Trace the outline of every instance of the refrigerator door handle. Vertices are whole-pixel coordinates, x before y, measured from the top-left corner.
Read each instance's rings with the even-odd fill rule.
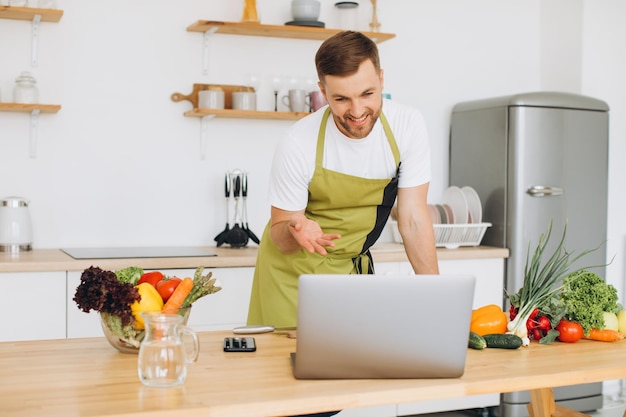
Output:
[[[563,193],[563,189],[559,187],[543,186],[539,185],[537,186],[532,186],[526,191],[530,196],[535,197],[542,197],[562,195]]]

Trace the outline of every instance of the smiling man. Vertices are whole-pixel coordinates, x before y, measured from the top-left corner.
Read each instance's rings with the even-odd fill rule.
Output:
[[[382,98],[384,79],[376,44],[360,32],[346,31],[333,36],[322,44],[315,57],[320,89],[329,104],[294,124],[276,150],[271,170],[270,187],[271,218],[261,239],[255,271],[248,318],[248,325],[265,324],[280,327],[295,327],[297,318],[297,283],[300,274],[322,274],[375,273],[369,249],[380,236],[396,199],[398,224],[408,258],[416,274],[438,274],[433,228],[427,209],[427,196],[430,179],[430,152],[426,128],[419,111]]]

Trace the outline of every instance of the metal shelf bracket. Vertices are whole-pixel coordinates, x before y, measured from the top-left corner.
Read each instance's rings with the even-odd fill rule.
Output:
[[[30,158],[34,159],[36,156],[38,125],[38,121],[40,110],[38,109],[33,109],[30,115]]]
[[[41,14],[35,14],[33,17],[31,35],[31,67],[38,67],[39,43],[39,33],[41,18]]]
[[[202,68],[202,75],[208,75],[209,57],[210,39],[212,34],[216,32],[218,28],[215,26],[205,32],[204,31],[203,40],[203,45]]]
[[[216,116],[213,114],[202,116],[201,121],[201,158],[203,161],[206,157],[208,140],[208,127],[209,121]]]

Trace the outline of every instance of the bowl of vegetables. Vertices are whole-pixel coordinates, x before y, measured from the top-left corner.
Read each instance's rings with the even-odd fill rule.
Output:
[[[110,344],[119,351],[125,353],[137,353],[145,334],[144,323],[140,313],[152,311],[179,314],[184,317],[183,324],[187,323],[193,303],[203,297],[221,290],[211,272],[203,275],[204,267],[197,268],[193,278],[168,277],[159,271],[146,272],[141,268],[132,266],[114,272],[91,266],[83,271],[80,283],[73,298],[79,309],[85,312],[96,311],[100,314],[100,320],[104,335]]]

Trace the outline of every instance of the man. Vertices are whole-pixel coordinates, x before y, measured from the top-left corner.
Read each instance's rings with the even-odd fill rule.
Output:
[[[421,114],[417,111],[382,98],[384,80],[376,44],[361,33],[345,30],[322,43],[315,57],[320,89],[329,104],[295,124],[277,148],[271,171],[270,188],[271,217],[261,240],[255,271],[247,324],[266,324],[278,327],[296,327],[297,282],[299,275],[307,273],[374,273],[369,249],[378,239],[397,197],[397,218],[406,253],[415,273],[422,274],[438,273],[433,227],[427,210],[427,196],[430,177],[430,153],[426,129]]]

